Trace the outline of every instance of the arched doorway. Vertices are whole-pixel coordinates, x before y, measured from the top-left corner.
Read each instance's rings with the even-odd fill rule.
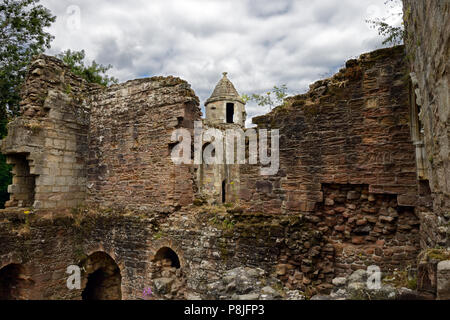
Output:
[[[119,267],[113,259],[107,254],[103,252],[96,252],[89,256],[83,265],[88,275],[87,278],[87,282],[85,288],[82,293],[82,300],[121,300],[122,297],[121,292],[121,276]]]
[[[154,298],[159,298],[171,300],[174,299],[185,299],[186,285],[186,280],[181,265],[180,259],[176,252],[169,247],[161,247],[156,253],[153,258],[153,262],[151,265],[150,271],[152,275],[152,289],[154,294]]]
[[[25,274],[23,266],[19,264],[10,264],[0,269],[0,300],[22,300],[27,299],[26,293],[33,284],[33,281],[27,276]]]

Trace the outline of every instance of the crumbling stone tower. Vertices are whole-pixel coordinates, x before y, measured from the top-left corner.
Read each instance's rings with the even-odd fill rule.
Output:
[[[224,72],[222,78],[217,84],[211,96],[205,103],[206,117],[203,122],[203,130],[213,133],[215,137],[208,142],[202,142],[202,158],[206,153],[216,159],[216,163],[209,165],[204,158],[199,168],[197,177],[199,182],[200,190],[200,195],[210,203],[222,203],[231,202],[237,200],[240,179],[239,172],[239,165],[233,164],[227,164],[226,157],[226,147],[222,138],[221,147],[216,140],[220,134],[224,139],[227,130],[231,129],[238,130],[244,130],[246,118],[245,104],[232,83],[227,76],[227,72]],[[218,148],[221,148],[223,152],[219,152]]]

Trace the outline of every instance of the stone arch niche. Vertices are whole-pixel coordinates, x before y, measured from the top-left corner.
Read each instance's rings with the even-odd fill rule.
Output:
[[[152,260],[151,269],[150,269],[152,281],[152,289],[158,298],[169,299],[185,299],[186,285],[186,279],[183,272],[180,258],[176,252],[171,248],[167,246],[164,246],[157,250]]]
[[[180,261],[178,256],[175,251],[168,247],[161,247],[157,252],[155,256],[155,261],[160,261],[163,265],[174,268],[179,269],[181,265],[180,266]]]
[[[32,288],[34,283],[30,277],[25,274],[25,268],[21,265],[12,263],[0,269],[0,300],[25,300],[28,298],[30,289]]]
[[[83,266],[87,275],[86,284],[82,292],[82,300],[122,300],[121,285],[121,274],[120,269],[114,260],[107,254],[103,252],[96,252],[91,254],[83,264]]]

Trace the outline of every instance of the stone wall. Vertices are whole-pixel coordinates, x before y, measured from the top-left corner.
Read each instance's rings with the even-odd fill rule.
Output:
[[[406,44],[416,102],[418,106],[418,116],[423,134],[426,169],[426,178],[429,182],[433,200],[432,210],[421,212],[422,244],[422,248],[433,247],[437,245],[450,246],[448,222],[450,218],[450,169],[449,150],[450,133],[448,129],[450,122],[449,74],[450,68],[450,41],[449,37],[450,29],[450,3],[446,1],[425,1],[403,0],[406,31]]]
[[[227,161],[227,132],[244,132],[240,124],[213,124],[204,121],[201,127],[204,132],[199,134],[199,138],[205,133],[209,131],[214,138],[208,137],[208,140],[219,139],[211,141],[202,141],[202,160],[201,164],[195,166],[196,173],[197,197],[197,201],[200,201],[211,204],[219,204],[232,203],[239,200],[240,170],[242,166],[237,164],[237,142],[239,138],[234,140],[234,153],[235,157],[234,164],[231,164]],[[231,137],[228,140],[232,141]]]
[[[419,249],[419,222],[414,209],[418,202],[414,146],[410,141],[408,74],[403,46],[363,54],[358,60],[350,60],[342,70],[332,78],[315,82],[308,93],[290,98],[285,106],[277,107],[270,114],[252,119],[261,128],[280,129],[280,169],[277,175],[265,177],[259,175],[259,168],[248,165],[241,169],[240,195],[245,211],[272,214],[300,215],[310,223],[310,228],[319,234],[322,241],[330,246],[329,253],[317,248],[315,257],[320,259],[311,264],[290,267],[291,276],[312,269],[316,273],[348,274],[352,271],[375,263],[385,271],[400,267],[413,266]],[[290,253],[287,260],[302,261],[306,258]]]
[[[90,92],[97,88],[69,72],[67,67],[58,59],[42,55],[30,65],[28,75],[22,92],[21,109],[22,115],[8,125],[9,134],[2,142],[2,153],[6,155],[8,162],[14,165],[13,170],[13,184],[9,187],[10,201],[6,203],[6,207],[69,208],[78,205],[85,199],[86,191],[86,165],[85,161],[88,148],[87,139],[89,123],[89,108],[87,101]]]
[[[178,78],[153,77],[153,78],[130,81],[123,84],[110,87],[92,96],[89,138],[88,173],[88,203],[95,203],[105,207],[125,207],[135,210],[154,210],[160,212],[169,212],[193,202],[193,174],[192,167],[187,165],[177,166],[171,161],[171,134],[178,127],[193,129],[193,121],[200,118],[199,102],[188,83]]]
[[[93,274],[99,269],[107,279],[92,296],[142,300],[145,288],[157,289],[157,298],[182,298],[194,293],[206,298],[217,298],[215,287],[227,270],[244,266],[261,268],[269,275],[277,277],[287,289],[299,289],[310,294],[330,291],[333,278],[376,263],[384,272],[414,264],[418,249],[417,188],[414,146],[410,140],[408,118],[409,93],[403,46],[363,54],[360,59],[347,61],[345,68],[332,78],[316,82],[308,93],[290,98],[287,104],[255,120],[259,128],[280,129],[280,170],[276,176],[260,176],[260,166],[246,165],[233,172],[220,172],[220,177],[227,176],[233,184],[225,205],[211,206],[193,200],[199,186],[198,167],[185,165],[175,166],[170,158],[172,131],[177,128],[193,129],[194,120],[199,118],[198,100],[186,82],[174,77],[136,80],[104,89],[71,84],[76,100],[63,90],[67,86],[55,80],[55,73],[46,75],[45,60],[51,69],[60,65],[51,58],[42,57],[44,77],[37,82],[58,84],[56,92],[44,95],[47,105],[64,110],[72,105],[85,106],[89,112],[82,117],[85,127],[78,127],[75,154],[67,154],[67,163],[78,163],[85,174],[71,172],[78,183],[84,182],[87,189],[86,206],[66,202],[61,204],[72,211],[45,210],[7,209],[0,214],[0,263],[0,268],[13,264],[20,265],[18,278],[29,281],[16,296],[38,299],[82,299],[83,290],[94,278]],[[23,139],[37,139],[30,149],[7,148],[11,154],[28,152],[31,156],[53,152],[53,147],[43,145],[48,129],[41,130],[42,136],[33,137],[32,131],[16,131],[12,129],[4,145],[15,146]],[[84,268],[81,290],[68,290],[66,268],[74,263]],[[35,120],[45,107],[26,116],[33,103],[25,102],[23,115],[17,122]],[[179,268],[171,260],[171,255],[161,255],[161,248],[170,248],[178,258]],[[20,177],[26,179],[31,175],[41,174],[35,181],[37,198],[42,174],[31,170]],[[39,163],[62,169],[56,158],[45,158]],[[76,108],[64,115],[63,120],[74,116]],[[65,163],[65,148],[59,153]],[[43,124],[51,122],[44,117]]]
[[[85,203],[101,205],[107,207],[121,207],[125,202],[129,209],[154,210],[168,212],[193,202],[193,186],[194,174],[191,167],[174,165],[170,158],[171,136],[173,129],[180,127],[193,129],[193,121],[200,118],[198,99],[185,81],[171,77],[166,78],[158,77],[132,81],[107,88],[89,84],[69,71],[68,67],[55,58],[42,55],[31,64],[25,85],[21,105],[22,115],[9,124],[9,135],[4,139],[2,151],[13,166],[13,184],[8,188],[11,195],[7,207],[62,208],[72,208]]]
[[[318,204],[323,203],[323,184],[367,185],[369,194],[388,194],[396,196],[398,206],[415,206],[417,202],[416,170],[414,148],[410,141],[408,121],[408,80],[403,47],[394,47],[362,55],[359,60],[351,60],[346,63],[346,67],[332,78],[315,82],[308,93],[290,98],[287,105],[277,108],[269,114],[253,119],[259,128],[278,128],[280,132],[280,169],[277,175],[265,179],[260,177],[256,168],[248,168],[248,173],[241,176],[242,199],[249,203],[250,210],[273,210],[273,212],[314,212]]]
[[[26,214],[22,212],[9,210],[1,213],[0,241],[3,245],[0,251],[0,269],[11,264],[19,265],[24,271],[21,278],[27,280],[29,284],[26,290],[19,290],[13,298],[40,299],[81,299],[88,282],[88,277],[95,271],[102,268],[109,272],[108,268],[119,268],[121,295],[123,299],[142,298],[141,293],[146,285],[150,287],[146,266],[150,259],[152,252],[146,241],[152,237],[147,233],[152,231],[151,224],[139,218],[118,216],[110,213],[90,215],[86,212],[79,212],[66,216],[57,216],[37,214]],[[66,268],[71,265],[78,265],[83,268],[81,275],[81,289],[68,290],[67,281],[69,275]],[[117,291],[110,292],[106,291],[102,294],[111,298],[117,297]],[[105,259],[110,259],[114,263],[106,264]],[[101,258],[95,257],[102,253]]]

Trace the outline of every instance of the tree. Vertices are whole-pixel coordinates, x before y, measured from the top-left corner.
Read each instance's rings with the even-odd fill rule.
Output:
[[[77,51],[66,50],[55,57],[61,59],[64,63],[68,65],[73,73],[83,78],[91,83],[97,83],[104,86],[107,86],[111,84],[118,83],[118,81],[116,78],[105,75],[107,71],[112,68],[112,65],[105,66],[92,61],[90,66],[86,66],[85,61],[85,50]]]
[[[271,111],[273,107],[275,107],[280,105],[284,105],[284,100],[287,96],[287,86],[284,84],[279,87],[275,85],[272,90],[267,92],[267,93],[262,95],[258,94],[252,94],[251,96],[245,95],[247,94],[242,95],[242,98],[246,104],[249,101],[254,101],[260,106],[264,107],[265,106],[269,106]]]
[[[53,36],[43,30],[50,26],[56,19],[48,9],[38,4],[39,0],[2,0],[0,7],[0,100],[1,116],[5,117],[9,111],[14,115],[19,113],[20,87],[26,75],[26,68],[33,56],[42,53],[50,47]]]
[[[384,37],[382,44],[399,45],[403,43],[405,38],[405,30],[403,21],[400,26],[396,26],[389,24],[388,19],[394,17],[403,15],[400,13],[390,13],[390,15],[386,17],[366,20],[367,23],[371,25],[371,27],[378,30],[378,34]],[[392,8],[396,6],[400,6],[401,4],[399,0],[387,0],[383,3],[386,5],[390,5]]]

